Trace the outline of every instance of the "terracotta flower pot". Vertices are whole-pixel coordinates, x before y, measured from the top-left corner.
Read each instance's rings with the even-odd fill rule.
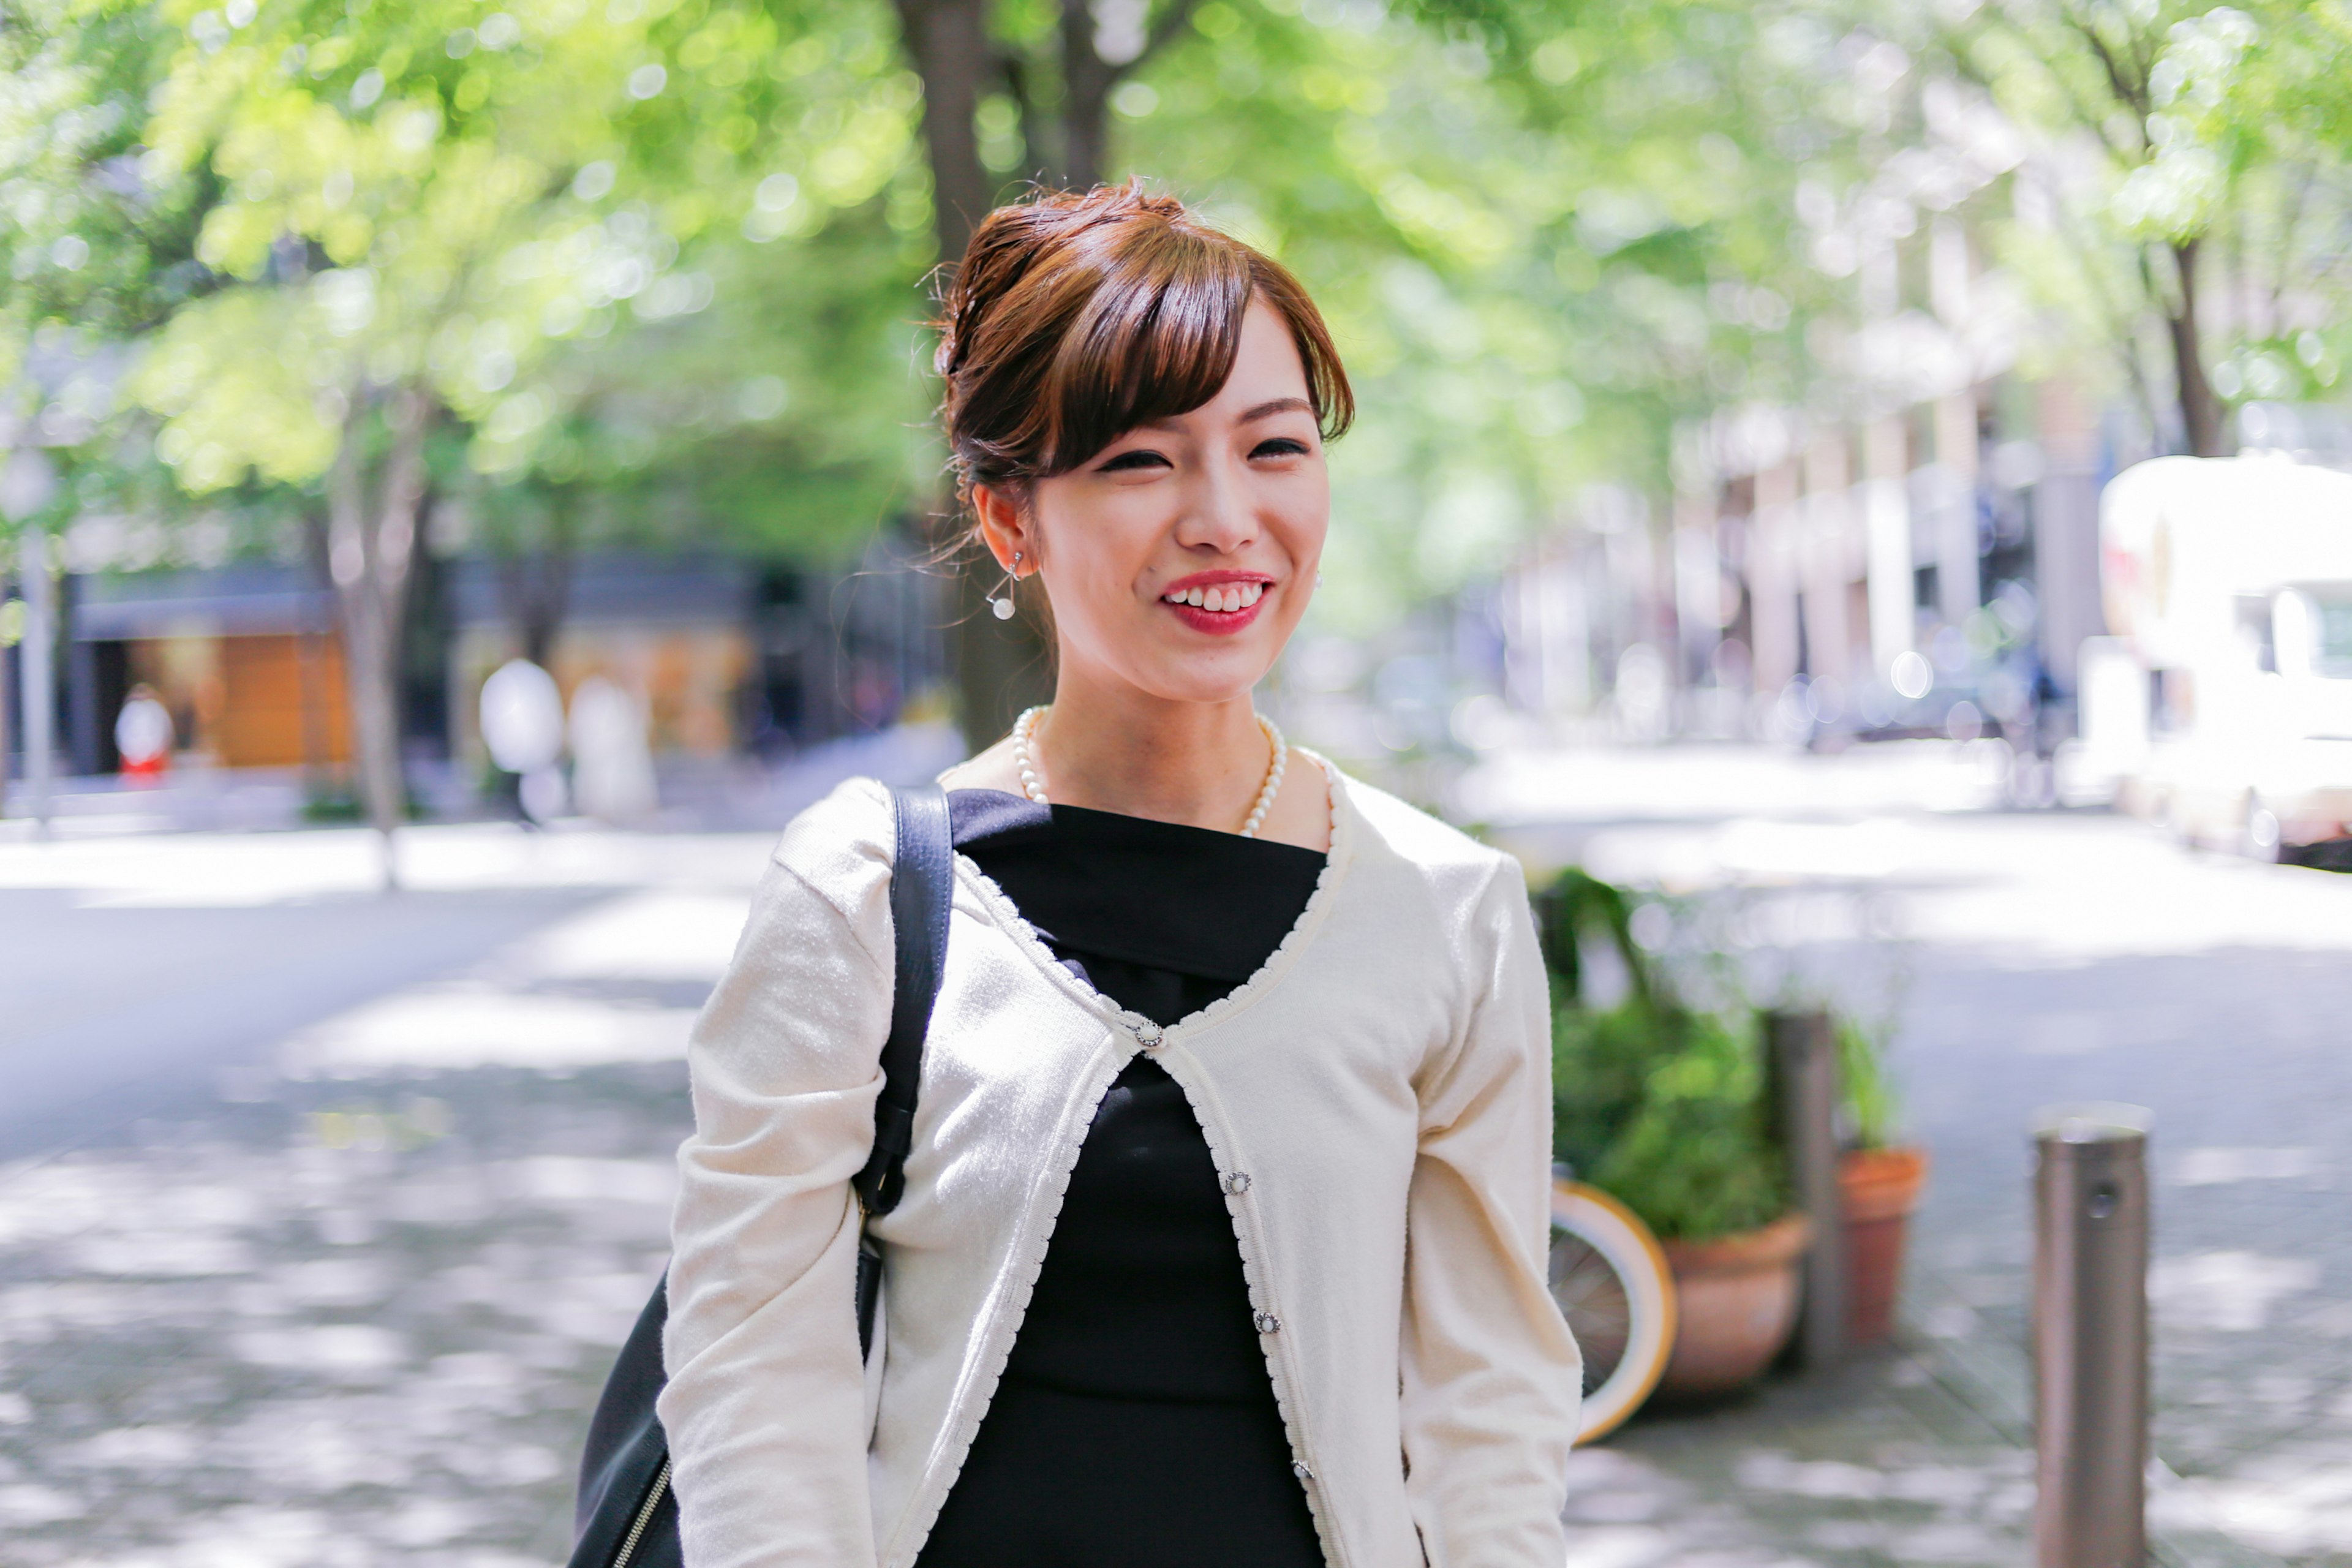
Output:
[[[1810,1244],[1812,1230],[1805,1215],[1792,1213],[1759,1229],[1699,1243],[1667,1240],[1661,1243],[1676,1285],[1679,1305],[1675,1341],[1657,1393],[1669,1397],[1706,1396],[1732,1392],[1752,1381],[1779,1353],[1794,1326],[1799,1299],[1798,1260]]]
[[[1839,1173],[1848,1264],[1848,1342],[1857,1345],[1883,1341],[1891,1331],[1906,1247],[1908,1218],[1923,1191],[1928,1163],[1925,1149],[1909,1147],[1851,1152],[1842,1158]]]

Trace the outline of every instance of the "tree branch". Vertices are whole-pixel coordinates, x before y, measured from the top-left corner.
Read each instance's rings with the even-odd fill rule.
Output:
[[[1116,64],[1104,59],[1095,43],[1096,21],[1089,0],[1062,0],[1061,28],[1063,50],[1065,153],[1063,176],[1070,185],[1083,189],[1100,181],[1108,161],[1108,108],[1110,92],[1124,79],[1180,37],[1196,11],[1199,0],[1172,0],[1148,29],[1141,49],[1131,58]]]
[[[2060,229],[2070,237],[2068,249],[2079,258],[2076,264],[2084,288],[2105,319],[2098,336],[2112,344],[2125,374],[2149,416],[2152,426],[2160,429],[2163,422],[2156,391],[2145,363],[2142,338],[2147,319],[2146,306],[2156,299],[2156,291],[2145,247],[2134,247],[2135,264],[2140,276],[2142,309],[2129,308],[2108,286],[2108,280],[2092,259],[2102,251],[2062,195],[2053,195],[2053,208]]]
[[[1062,151],[1055,146],[1060,127],[1049,126],[1031,86],[1029,63],[1024,56],[1009,50],[999,50],[992,57],[1016,107],[1018,121],[1030,168],[1039,179],[1057,183],[1061,178]]]
[[[1122,74],[1137,68],[1176,40],[1190,24],[1198,8],[1201,0],[1172,0],[1150,29],[1144,49],[1122,68]]]
[[[2070,73],[2053,63],[2058,48],[2049,37],[2036,37],[2012,21],[2001,24],[2002,30],[2015,47],[2028,56],[2067,106],[2075,120],[2091,130],[2104,146],[2118,156],[2137,156],[2145,152],[2145,146],[2117,147],[2108,133],[2107,121],[2113,117],[2085,100]],[[1979,86],[1998,102],[2000,96],[1994,73],[1983,68],[1970,52],[1955,45],[1948,49],[1959,77]],[[2083,31],[2071,16],[2057,25],[2063,31]],[[2095,51],[2095,38],[2085,39]]]
[[[2088,46],[2103,68],[2118,102],[2131,110],[2144,128],[2148,110],[2147,86],[2145,72],[2136,83],[2126,76],[2120,64],[2092,24],[2070,14],[2068,23]]]
[[[2298,165],[2296,177],[2290,182],[2292,195],[2286,202],[2275,247],[2276,265],[2273,285],[2270,290],[2270,311],[2275,321],[2287,290],[2289,270],[2294,264],[2294,245],[2313,205],[2313,195],[2319,183],[2318,170],[2307,163]]]

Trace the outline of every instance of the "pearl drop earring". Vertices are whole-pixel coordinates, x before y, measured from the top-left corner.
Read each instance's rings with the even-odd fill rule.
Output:
[[[1000,595],[988,600],[996,619],[1006,620],[1011,619],[1016,611],[1013,596],[1013,587],[1018,580],[1018,568],[1023,559],[1023,553],[1016,551],[1007,570],[1006,582]]]

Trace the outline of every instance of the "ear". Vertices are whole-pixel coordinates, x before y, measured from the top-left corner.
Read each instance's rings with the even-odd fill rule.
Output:
[[[1034,572],[1037,557],[1034,536],[1023,510],[1013,496],[987,485],[974,485],[970,493],[981,536],[1000,567],[1011,572],[1016,552],[1021,556],[1024,566]]]

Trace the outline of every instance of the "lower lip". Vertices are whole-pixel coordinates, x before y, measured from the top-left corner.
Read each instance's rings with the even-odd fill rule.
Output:
[[[1231,636],[1252,625],[1268,601],[1263,593],[1256,602],[1238,611],[1213,612],[1186,604],[1173,604],[1165,605],[1186,624],[1194,629],[1212,636]]]

